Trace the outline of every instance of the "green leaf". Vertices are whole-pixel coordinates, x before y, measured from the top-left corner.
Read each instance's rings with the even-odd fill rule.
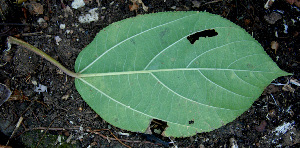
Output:
[[[260,44],[241,28],[229,21],[219,16],[204,12],[165,12],[138,16],[114,23],[100,31],[95,38],[79,55],[75,64],[75,70],[83,75],[75,80],[76,87],[84,100],[105,120],[113,125],[126,130],[144,133],[153,118],[167,122],[168,127],[164,132],[164,136],[185,137],[198,133],[211,131],[232,121],[249,108],[260,95],[268,84],[274,79],[289,74],[281,70],[277,66],[264,51]],[[188,40],[189,36],[199,32],[200,36],[193,44]],[[205,32],[215,32],[218,34],[206,38]]]

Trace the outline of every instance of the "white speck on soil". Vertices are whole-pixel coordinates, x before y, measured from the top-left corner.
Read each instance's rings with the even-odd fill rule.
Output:
[[[39,93],[40,95],[40,92],[47,92],[47,86],[46,86],[39,84],[38,88],[37,85],[34,91]]]
[[[59,42],[63,40],[58,36],[55,36],[55,40],[57,45],[59,45]]]
[[[64,24],[60,24],[60,29],[65,29],[66,25]]]
[[[71,8],[77,9],[84,6],[85,4],[83,0],[74,0],[71,5],[73,7]]]
[[[288,33],[287,29],[288,31],[288,25],[284,24],[283,23],[284,27],[284,33],[287,34]]]
[[[285,121],[284,124],[280,126],[279,126],[275,129],[276,130],[272,132],[275,132],[277,137],[278,136],[281,134],[285,134],[285,133],[293,128],[295,123],[294,121],[290,122],[287,123]]]
[[[90,10],[89,9],[89,13],[85,15],[79,16],[78,20],[79,20],[80,23],[89,23],[95,21],[97,21],[99,18],[98,13],[95,11],[99,9],[98,8],[94,8]]]
[[[46,22],[43,18],[39,18],[37,21],[39,25],[40,24],[41,26],[41,24]]]

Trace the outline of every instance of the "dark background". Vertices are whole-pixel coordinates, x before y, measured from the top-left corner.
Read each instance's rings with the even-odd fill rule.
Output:
[[[59,146],[58,136],[64,137],[60,142],[67,147],[85,147],[89,146],[100,147],[126,147],[113,137],[112,133],[125,144],[134,147],[163,147],[166,142],[171,142],[169,138],[156,135],[158,139],[141,134],[128,132],[110,125],[101,119],[82,99],[75,88],[73,78],[65,75],[54,66],[38,56],[17,46],[13,46],[11,50],[7,51],[6,38],[10,36],[15,36],[41,49],[73,71],[75,60],[80,51],[93,40],[94,36],[102,29],[112,23],[121,20],[143,14],[168,11],[205,11],[219,15],[230,20],[243,28],[256,39],[279,67],[293,75],[276,79],[273,83],[279,84],[286,84],[291,79],[299,80],[299,20],[299,8],[294,1],[276,0],[268,9],[264,8],[266,1],[256,0],[200,0],[196,1],[186,0],[142,0],[149,11],[144,10],[140,4],[135,4],[128,0],[98,0],[85,0],[86,6],[75,10],[71,6],[72,1],[64,0],[51,0],[23,1],[19,4],[9,0],[1,0],[0,39],[1,54],[0,69],[1,76],[0,82],[9,87],[13,93],[10,99],[0,107],[0,125],[1,135],[0,144],[5,145],[20,117],[24,117],[22,124],[13,136],[10,142],[12,147],[40,147]],[[218,129],[208,133],[201,133],[192,137],[172,139],[178,147],[228,147],[234,143],[241,147],[274,147],[278,146],[287,147],[299,147],[300,132],[299,128],[300,114],[299,86],[291,84],[290,89],[286,89],[281,85],[270,85],[252,107],[234,121]],[[78,22],[78,16],[88,13],[91,8],[98,8],[99,21],[83,24]],[[291,123],[291,125],[285,134],[276,135],[275,128]],[[34,84],[41,84],[47,86],[47,92],[36,93]],[[278,42],[277,50],[272,49],[270,44],[274,41]],[[58,45],[55,40],[56,35],[62,39]],[[129,136],[122,136],[117,132],[129,133]],[[60,29],[60,24],[66,24],[66,29]],[[44,23],[37,23],[40,18],[45,19]],[[47,133],[43,137],[43,133],[48,129]],[[71,141],[66,145],[67,138]],[[69,34],[65,30],[70,30]]]

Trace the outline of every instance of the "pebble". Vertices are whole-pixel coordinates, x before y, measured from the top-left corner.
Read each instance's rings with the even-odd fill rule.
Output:
[[[64,24],[60,24],[60,29],[65,29],[66,25]]]
[[[59,45],[59,42],[63,40],[58,36],[55,36],[55,40],[57,45]]]
[[[85,4],[83,0],[74,0],[71,5],[73,7],[71,8],[77,9],[83,7]]]

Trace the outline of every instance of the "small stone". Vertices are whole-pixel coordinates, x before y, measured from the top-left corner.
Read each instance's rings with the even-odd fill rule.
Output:
[[[69,94],[67,94],[63,96],[62,97],[63,100],[67,100],[69,98]]]
[[[60,24],[60,29],[65,29],[66,25],[64,24]]]
[[[283,23],[284,27],[284,33],[287,34],[288,32],[288,25],[284,24]]]
[[[35,85],[37,85],[37,81],[36,80],[32,80],[32,84]]]
[[[230,138],[229,140],[230,144],[230,147],[233,148],[238,148],[237,141],[236,142],[235,138]]]
[[[77,9],[84,6],[85,4],[83,0],[74,0],[71,5],[73,7],[71,8]]]
[[[46,28],[48,25],[46,21],[42,18],[39,18],[37,21],[39,25],[43,28]]]
[[[46,22],[43,18],[39,18],[37,21],[40,26],[41,24],[42,23]]]
[[[47,86],[46,86],[39,84],[39,86],[35,88],[35,90],[34,91],[39,93],[40,95],[40,92],[47,92]]]
[[[197,1],[192,1],[193,6],[192,7],[200,8],[199,7],[201,6],[201,2]]]
[[[80,23],[89,23],[94,21],[98,21],[99,17],[98,15],[100,15],[95,11],[99,9],[98,8],[94,8],[90,10],[89,9],[89,13],[85,15],[79,16],[79,17],[78,19]]]
[[[59,42],[63,40],[58,36],[55,36],[55,40],[57,45],[59,45]]]

